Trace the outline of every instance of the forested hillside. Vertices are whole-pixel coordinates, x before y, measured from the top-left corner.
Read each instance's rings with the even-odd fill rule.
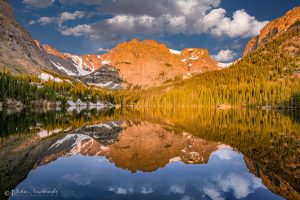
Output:
[[[76,101],[78,99],[85,101],[89,101],[94,103],[98,101],[101,101],[114,103],[112,95],[109,91],[97,88],[88,87],[78,82],[69,82],[65,81],[57,82],[54,80],[49,80],[45,82],[41,82],[39,78],[35,76],[26,75],[20,76],[13,76],[9,73],[0,73],[0,102],[5,102],[9,99],[20,101],[25,105],[29,105],[32,101],[41,100],[47,100],[53,102],[60,101],[58,102],[64,103],[68,100],[72,100]]]
[[[294,27],[276,39],[267,43],[262,47],[240,60],[239,62],[227,69],[201,74],[187,80],[170,83],[164,86],[159,87],[146,90],[138,90],[130,92],[121,92],[116,100],[120,103],[151,106],[156,105],[166,106],[175,105],[184,106],[213,105],[226,104],[238,106],[244,105],[249,106],[261,106],[265,105],[270,106],[299,107],[300,103],[300,80],[299,76],[300,58],[300,47],[298,41],[300,34],[300,27]]]

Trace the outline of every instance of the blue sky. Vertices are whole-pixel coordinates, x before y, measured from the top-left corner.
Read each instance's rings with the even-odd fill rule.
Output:
[[[228,62],[241,56],[244,47],[249,38],[259,33],[260,29],[269,21],[281,16],[290,9],[300,5],[299,0],[177,0],[57,0],[10,0],[17,19],[32,35],[36,39],[42,43],[51,45],[60,51],[76,54],[103,53],[108,49],[113,48],[117,43],[135,38],[142,39],[153,39],[164,43],[169,47],[178,50],[190,47],[205,48],[209,49],[211,55],[215,55],[216,59],[223,62]]]

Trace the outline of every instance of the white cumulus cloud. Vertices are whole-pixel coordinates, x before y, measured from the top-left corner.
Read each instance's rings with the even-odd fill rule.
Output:
[[[97,42],[113,44],[133,37],[162,36],[172,34],[180,34],[193,35],[208,34],[214,37],[247,38],[257,35],[261,29],[267,22],[257,20],[255,17],[248,14],[246,10],[237,10],[230,16],[223,7],[221,9],[221,0],[156,0],[154,4],[152,0],[88,0],[84,1],[76,0],[58,0],[66,7],[72,4],[72,6],[81,4],[93,6],[93,13],[85,13],[81,11],[77,11],[73,13],[65,12],[55,17],[58,29],[63,35],[74,35],[72,36],[84,35],[93,40],[98,40]],[[72,26],[62,25],[66,21],[80,19],[84,17],[106,14],[111,17],[107,19],[103,19],[89,23],[85,22]],[[232,58],[235,57],[234,52],[225,51],[221,52],[225,56]],[[221,60],[224,61],[229,61],[229,58]],[[35,1],[33,0],[23,0],[26,1]],[[221,57],[221,54],[217,58]]]
[[[140,193],[145,194],[149,194],[154,192],[154,190],[150,187],[141,187]]]
[[[225,178],[219,180],[219,184],[223,192],[228,192],[231,190],[232,190],[236,199],[242,199],[246,197],[251,193],[253,193],[256,189],[260,188],[264,188],[264,187],[260,180],[256,178],[247,178],[243,176],[240,176],[235,174],[231,174]]]
[[[67,29],[61,30],[61,32],[62,34],[68,36],[70,35],[79,36],[92,33],[94,31],[91,28],[91,26],[86,24],[82,24],[84,25],[79,25],[75,27],[69,28],[65,28]]]
[[[56,23],[60,26],[58,27],[62,27],[62,26],[64,22],[83,18],[85,16],[85,12],[81,11],[77,11],[73,12],[63,12],[58,15],[59,16],[49,17],[45,16],[41,17],[36,21],[32,20],[29,22],[29,25],[32,25],[38,23],[42,25],[45,25],[53,23]]]
[[[226,12],[225,10],[220,8],[220,9],[213,10],[210,12],[214,12],[217,13],[218,17],[217,16],[218,21],[216,21],[215,25],[210,28],[210,31],[213,35],[218,36],[227,36],[232,38],[239,37],[245,38],[254,36],[259,34],[260,30],[269,22],[265,21],[257,21],[255,17],[251,16],[244,10],[237,10],[233,15],[232,19],[229,18],[225,16]]]
[[[123,187],[110,187],[112,186],[108,187],[108,191],[113,192],[116,194],[123,195],[124,195],[128,194],[133,193],[133,188],[131,187],[127,188],[127,189]]]
[[[112,15],[112,18],[100,21],[96,23],[90,24],[93,31],[93,33],[87,36],[94,38],[99,38],[104,41],[111,40],[117,40],[125,36],[138,35],[145,35],[171,33],[188,33],[190,29],[191,24],[194,24],[195,19],[201,18],[207,11],[220,5],[220,0],[158,0],[153,3],[153,0],[116,0],[112,1],[104,0],[91,0],[87,1],[69,0],[60,0],[60,2],[66,5],[72,5],[82,3],[80,4],[94,5],[98,7],[99,13],[104,13]]]
[[[53,23],[55,20],[55,18],[49,17],[41,17],[37,22],[41,24],[41,25],[45,25]],[[32,24],[32,21],[31,22]]]
[[[23,3],[27,5],[29,5],[33,7],[41,8],[45,8],[49,6],[54,3],[54,0],[23,0]]]
[[[170,192],[177,194],[184,194],[185,192],[185,188],[182,186],[176,185],[172,185],[170,188]]]
[[[216,200],[224,200],[224,197],[222,197],[221,193],[217,190],[213,188],[205,188],[207,187],[203,188],[204,195],[205,194],[209,197],[211,198],[209,199]]]
[[[236,155],[237,157],[237,153],[230,149],[224,148],[225,149],[221,149],[213,153],[218,156],[220,160],[232,160]]]
[[[237,53],[233,52],[232,50],[226,49],[227,50],[223,50],[219,51],[217,55],[214,55],[212,56],[216,61],[221,62],[228,62],[232,61],[237,57]]]
[[[62,24],[63,22],[72,20],[79,19],[83,18],[85,15],[86,14],[82,11],[76,11],[72,13],[70,12],[65,12],[61,13],[59,17],[58,18],[59,22],[58,20],[58,23]]]

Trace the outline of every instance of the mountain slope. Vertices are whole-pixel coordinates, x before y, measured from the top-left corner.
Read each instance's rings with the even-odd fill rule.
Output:
[[[83,62],[81,57],[72,55],[70,54],[65,54],[58,51],[54,48],[48,45],[43,45],[38,42],[40,41],[35,41],[35,42],[39,48],[40,52],[44,55],[44,57],[48,59],[51,64],[55,67],[55,70],[63,74],[70,76],[75,76],[86,75],[90,73],[91,73],[91,69],[88,68],[83,65]]]
[[[46,68],[50,67],[49,62],[43,56],[40,52],[34,41],[31,37],[29,33],[20,26],[16,21],[11,8],[7,0],[0,0],[0,56],[0,69],[5,70],[3,69],[9,67],[9,70],[16,73],[18,72],[33,73],[38,73],[41,69],[41,67]]]
[[[243,55],[245,56],[254,50],[255,50],[262,46],[267,42],[269,41],[277,38],[288,30],[300,25],[300,6],[298,6],[289,11],[283,16],[270,22],[261,30],[260,35],[253,37],[248,43],[245,48]],[[300,44],[299,40],[298,39],[298,44]]]
[[[91,86],[102,87],[116,90],[121,89],[122,89],[122,81],[120,77],[119,76],[117,69],[112,66],[108,65],[104,65],[90,74],[83,76],[77,77],[77,79]]]

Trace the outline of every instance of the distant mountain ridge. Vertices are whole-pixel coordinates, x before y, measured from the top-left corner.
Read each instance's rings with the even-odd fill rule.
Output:
[[[50,62],[56,67],[56,70],[70,76],[76,76],[80,80],[90,85],[101,86],[107,87],[111,83],[115,83],[115,80],[108,80],[105,82],[97,77],[97,75],[103,77],[101,68],[107,65],[109,65],[115,69],[122,84],[122,88],[127,88],[133,86],[139,86],[143,88],[160,85],[169,80],[179,77],[185,78],[189,77],[193,74],[197,74],[219,69],[218,64],[211,58],[207,49],[194,48],[190,48],[179,51],[170,49],[165,45],[152,40],[139,41],[135,39],[119,44],[106,54],[99,55],[91,54],[79,56],[60,52],[54,48],[48,45],[41,45],[37,40],[36,42],[44,56],[49,58]],[[84,77],[89,77],[90,82],[86,82]],[[115,85],[109,88],[115,89],[117,85]]]

